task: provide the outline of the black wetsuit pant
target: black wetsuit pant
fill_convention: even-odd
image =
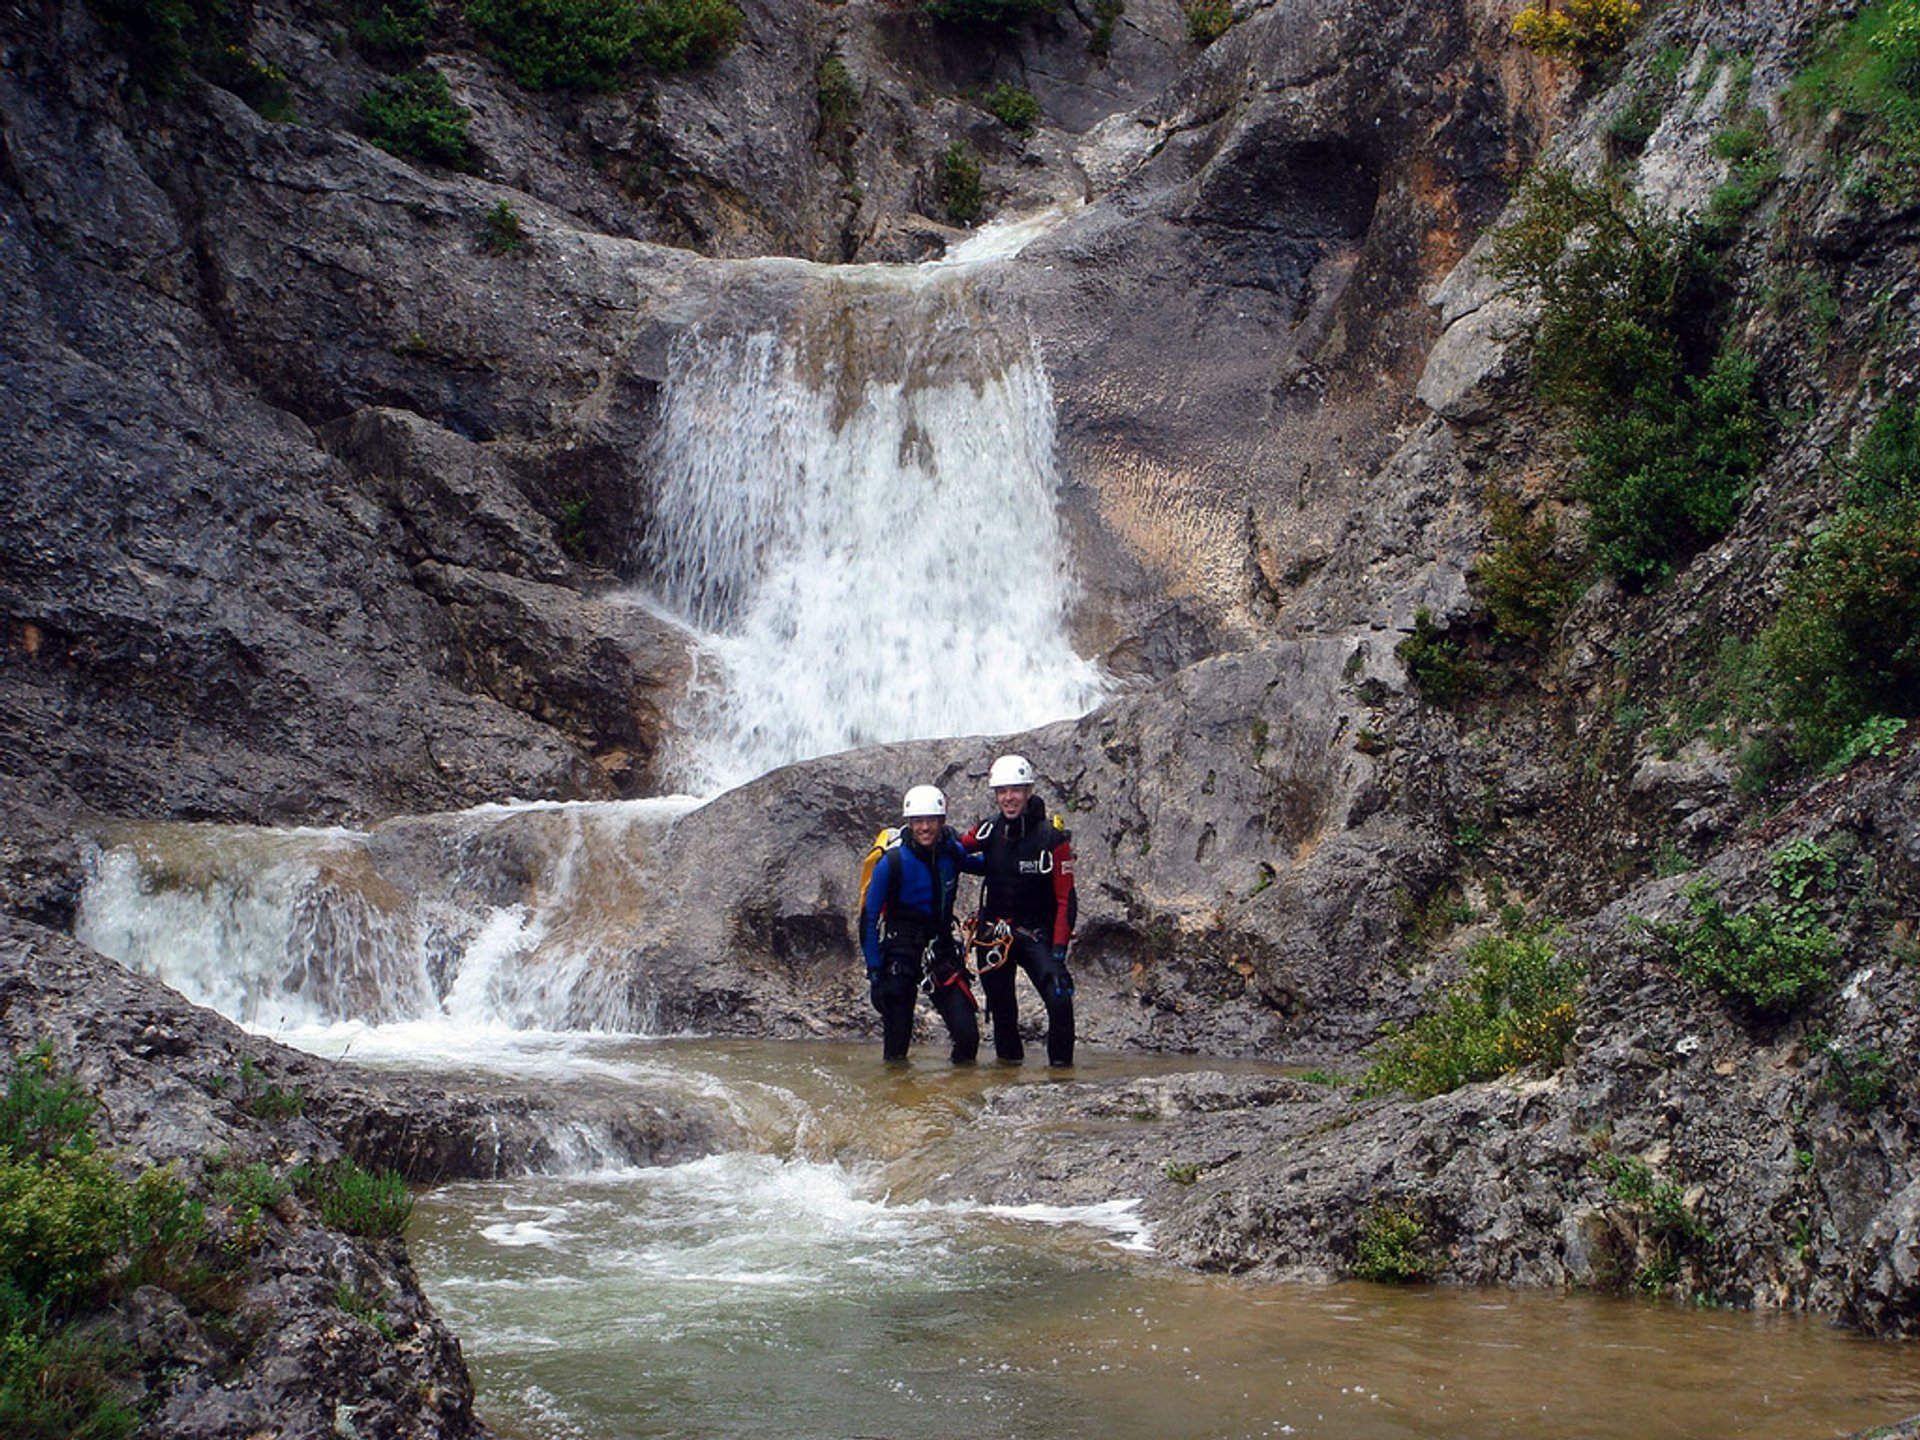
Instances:
[[[1020,1032],[1015,982],[1016,970],[1024,970],[1043,1000],[1048,1014],[1047,1046],[1049,1063],[1060,1067],[1073,1064],[1074,1043],[1073,982],[1064,962],[1054,960],[1051,946],[1035,932],[1014,929],[1010,962],[982,974],[981,983],[986,1008],[991,1019],[996,1057],[1003,1061],[1018,1062],[1024,1059],[1024,1046]]]
[[[951,1041],[951,1058],[954,1064],[973,1064],[980,1046],[977,1004],[970,988],[958,945],[949,935],[927,947],[924,937],[907,934],[889,936],[882,940],[880,973],[874,987],[873,1001],[883,1020],[883,1059],[896,1062],[907,1058],[923,974],[931,969],[933,1006],[944,1022]],[[930,947],[930,967],[922,964]]]

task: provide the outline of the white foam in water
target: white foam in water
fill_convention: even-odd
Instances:
[[[769,329],[745,335],[688,331],[673,347],[655,456],[656,505],[640,553],[664,604],[703,637],[691,713],[682,719],[693,740],[676,755],[683,784],[709,790],[737,784],[797,759],[894,739],[1007,732],[1083,713],[1105,693],[1099,669],[1073,652],[1066,633],[1072,590],[1058,527],[1053,398],[1037,350],[999,334],[961,278],[907,283],[896,270],[891,286],[846,284],[796,343]]]
[[[98,950],[252,1029],[325,1053],[394,1054],[472,1061],[483,1038],[519,1031],[641,1031],[624,965],[630,941],[617,903],[640,896],[643,856],[697,800],[674,798],[622,803],[501,805],[395,823],[396,834],[201,825],[135,827],[94,856],[76,919],[76,935]]]
[[[1152,1253],[1151,1226],[1138,1214],[1139,1198],[1131,1198],[1078,1206],[1055,1206],[1035,1204],[1014,1206],[996,1205],[982,1207],[981,1213],[1024,1222],[1066,1226],[1082,1226],[1110,1233],[1117,1248],[1143,1253]]]

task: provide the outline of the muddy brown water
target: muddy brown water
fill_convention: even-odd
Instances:
[[[1695,1309],[1609,1297],[1363,1285],[1262,1287],[1180,1272],[1157,1262],[1132,1206],[1007,1210],[913,1199],[988,1085],[1047,1083],[1042,1069],[955,1071],[926,1056],[905,1073],[883,1070],[870,1046],[726,1042],[597,1043],[594,1068],[674,1083],[734,1111],[752,1147],[674,1167],[600,1171],[447,1187],[421,1198],[409,1242],[430,1294],[462,1335],[485,1417],[506,1440],[637,1440],[641,1437],[848,1437],[1094,1440],[1308,1436],[1332,1440],[1675,1440],[1696,1437],[1796,1440],[1846,1434],[1920,1411],[1920,1356],[1909,1346],[1867,1340],[1806,1317]],[[1076,1077],[1121,1079],[1179,1063],[1089,1054]]]

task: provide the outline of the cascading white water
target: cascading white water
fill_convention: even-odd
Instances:
[[[647,1026],[632,989],[633,904],[643,893],[646,858],[691,802],[671,798],[614,804],[490,806],[454,815],[400,821],[368,831],[181,825],[130,827],[97,853],[74,926],[81,940],[243,1024],[327,1050],[326,1032],[344,1025],[409,1026],[401,1049],[457,1049],[482,1032],[514,1029],[643,1031]]]
[[[701,634],[706,673],[695,687],[675,760],[686,789],[729,787],[796,759],[902,738],[1006,732],[1085,712],[1104,692],[1098,668],[1074,652],[1067,635],[1072,589],[1058,525],[1053,398],[1037,348],[1016,320],[996,313],[977,257],[931,268],[869,267],[814,280],[794,317],[745,334],[695,328],[674,345],[653,463],[657,499],[638,556],[662,602]]]

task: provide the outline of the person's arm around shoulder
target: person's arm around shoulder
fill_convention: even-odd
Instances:
[[[975,830],[970,830],[963,836],[956,836],[950,829],[946,835],[958,869],[964,873],[983,874],[985,870],[984,844],[975,840]]]
[[[1071,937],[1074,884],[1074,862],[1070,838],[1062,831],[1062,838],[1052,847],[1053,863],[1052,875],[1055,909],[1052,940],[1056,959],[1064,960],[1066,947]]]

